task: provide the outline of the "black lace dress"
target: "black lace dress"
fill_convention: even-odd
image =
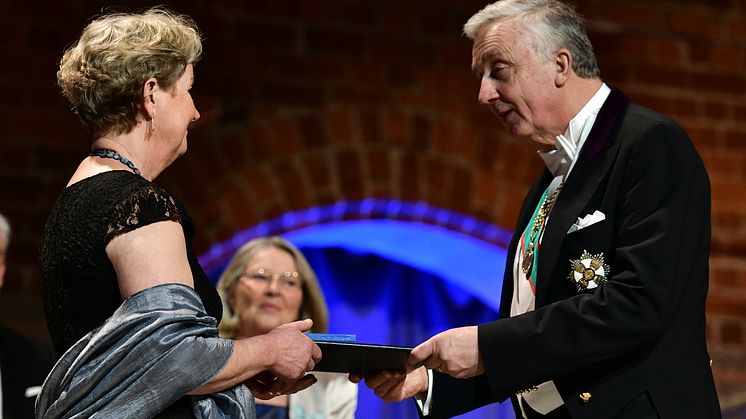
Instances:
[[[194,229],[192,222],[184,207],[164,189],[128,171],[109,171],[80,181],[63,190],[46,223],[40,248],[40,273],[43,302],[48,328],[58,358],[79,339],[105,321],[122,303],[115,271],[105,252],[106,245],[115,237],[153,223],[169,220],[176,221],[182,225],[186,239],[186,249],[194,280],[195,289],[202,300],[208,314],[220,320],[222,309],[220,298],[215,288],[200,266],[191,245]],[[184,397],[158,417],[191,417],[189,397]]]

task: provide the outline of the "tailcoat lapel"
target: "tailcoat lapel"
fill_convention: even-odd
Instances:
[[[542,240],[538,263],[536,307],[541,306],[546,296],[549,281],[556,267],[557,259],[567,232],[580,214],[609,170],[617,154],[618,145],[609,144],[612,137],[617,131],[619,123],[630,100],[625,94],[613,87],[611,93],[600,110],[592,129],[585,142],[579,158],[567,179],[550,215]]]

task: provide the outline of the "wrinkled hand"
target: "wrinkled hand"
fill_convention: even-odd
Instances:
[[[269,342],[266,350],[271,352],[273,361],[268,368],[271,374],[284,381],[293,381],[300,380],[306,372],[312,370],[322,356],[320,348],[309,338],[302,333],[309,330],[313,324],[312,320],[307,319],[281,325],[269,332],[266,336]]]
[[[478,345],[478,331],[477,326],[470,326],[447,330],[436,335],[414,348],[409,358],[415,362],[422,362],[425,367],[445,373],[457,378],[468,378],[484,373],[484,367]]]
[[[373,375],[367,376],[356,374],[349,374],[350,381],[356,383],[364,379],[366,386],[373,390],[376,395],[387,402],[397,402],[424,392],[428,391],[428,375],[425,368],[421,367],[406,373],[399,371],[383,371]]]
[[[283,394],[291,394],[302,390],[314,384],[317,380],[314,375],[308,374],[297,380],[289,380],[276,377],[267,370],[251,378],[244,383],[256,398],[266,400],[276,397]]]

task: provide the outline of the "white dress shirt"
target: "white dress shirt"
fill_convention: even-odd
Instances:
[[[600,109],[610,93],[610,88],[603,83],[597,92],[571,120],[563,135],[556,137],[555,149],[547,151],[539,151],[538,154],[542,157],[551,173],[555,176],[548,188],[547,195],[551,194],[568,175],[577,160],[581,149],[591,130]],[[534,310],[535,306],[535,298],[530,281],[521,268],[523,260],[520,244],[516,251],[513,266],[514,290],[510,313],[511,317]],[[547,414],[563,404],[562,398],[552,380],[539,385],[533,390],[518,395],[520,403],[522,398],[536,411],[542,414]],[[543,237],[543,230],[538,242],[540,243]],[[551,212],[545,222],[545,226],[548,221]]]

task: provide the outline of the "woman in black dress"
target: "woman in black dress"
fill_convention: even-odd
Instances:
[[[90,23],[63,56],[57,76],[62,91],[93,136],[92,150],[75,171],[48,218],[40,250],[40,269],[45,312],[55,351],[62,358],[50,375],[37,402],[37,417],[89,416],[97,412],[102,417],[173,417],[210,416],[222,411],[226,415],[253,417],[253,398],[243,385],[248,384],[255,396],[265,398],[294,392],[313,384],[315,377],[306,374],[320,358],[320,349],[303,334],[313,323],[308,319],[274,329],[266,335],[236,341],[217,338],[217,322],[222,310],[219,296],[198,263],[190,243],[195,229],[183,205],[153,180],[187,149],[187,127],[200,116],[190,95],[195,65],[202,52],[200,34],[191,19],[158,7],[141,13],[104,15]]]

